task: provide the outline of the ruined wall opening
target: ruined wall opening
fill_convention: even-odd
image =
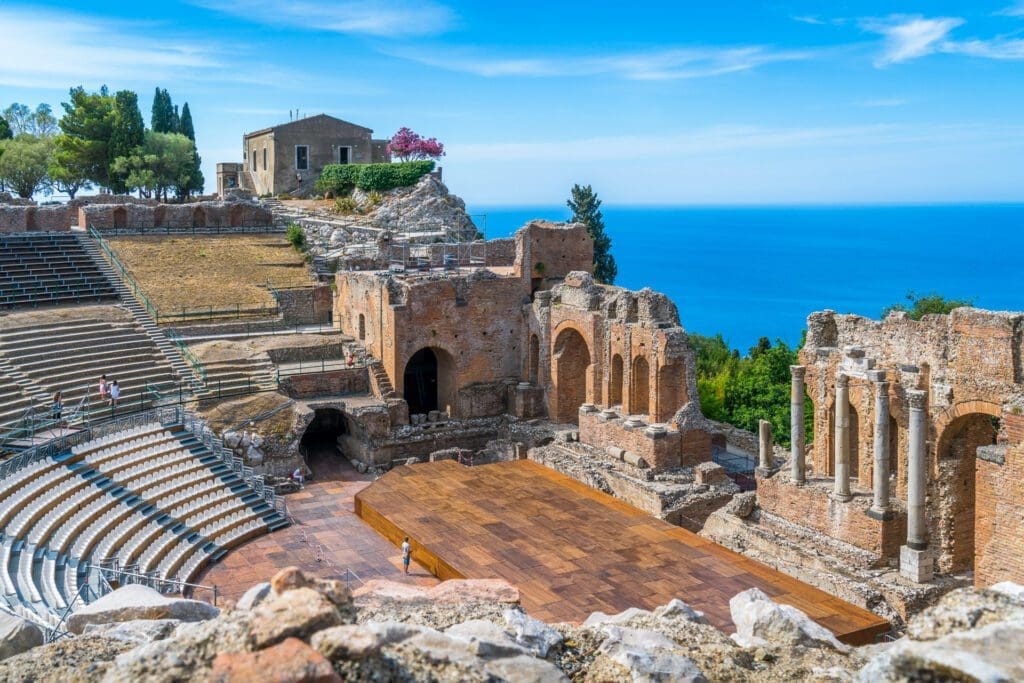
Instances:
[[[113,227],[116,229],[123,228],[127,228],[127,209],[123,206],[118,206],[113,209],[112,217],[113,219]]]
[[[623,398],[623,389],[624,373],[623,360],[621,355],[615,354],[612,358],[610,383],[609,392],[609,401],[610,405],[621,405]]]
[[[358,339],[361,341],[365,340],[366,333],[365,314],[360,313],[358,317]]]
[[[409,406],[409,414],[424,414],[436,410],[450,413],[454,402],[455,383],[454,378],[454,363],[449,353],[439,349],[427,347],[414,353],[406,364],[403,376],[403,395]]]
[[[849,413],[848,448],[849,456],[849,466],[848,470],[851,481],[860,481],[860,417],[856,408],[850,404]],[[870,477],[865,483],[870,486]]]
[[[348,432],[346,419],[341,410],[334,408],[320,408],[315,410],[314,418],[304,432],[300,442],[301,447],[307,457],[307,464],[315,476],[323,474],[325,469],[329,469],[342,454],[338,444],[338,438]]]
[[[241,205],[233,205],[230,211],[229,218],[229,225],[232,227],[238,227],[242,226],[243,210]]]
[[[899,426],[895,417],[890,414],[888,421],[889,438],[888,449],[890,478],[895,477],[895,481],[899,481],[901,477],[899,467]],[[895,493],[895,488],[891,490]]]
[[[591,362],[591,355],[586,341],[578,331],[570,328],[560,332],[555,341],[553,359],[556,366],[555,379],[556,413],[555,418],[558,423],[578,423],[578,411],[580,406],[587,401],[587,376]]]
[[[650,373],[648,361],[644,356],[638,356],[632,361],[631,382],[631,399],[630,414],[645,415],[649,413],[649,391]]]
[[[683,366],[679,364],[670,364],[660,367],[658,371],[657,400],[656,414],[659,422],[668,422],[675,414],[687,401],[685,382],[685,371]]]
[[[192,219],[192,228],[206,228],[206,213],[202,207],[196,207],[193,212]]]
[[[529,349],[528,372],[528,377],[529,381],[536,384],[538,382],[539,368],[539,355],[540,351],[539,342],[539,337],[534,333],[530,338]]]
[[[938,476],[936,482],[939,488],[938,500],[942,502],[939,512],[939,539],[942,550],[939,560],[940,568],[944,571],[956,572],[973,570],[976,550],[975,536],[976,506],[976,454],[979,447],[995,444],[998,432],[998,420],[987,414],[971,413],[954,419],[944,430],[938,445]]]

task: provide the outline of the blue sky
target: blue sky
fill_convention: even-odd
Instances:
[[[166,87],[176,103],[190,102],[209,188],[215,162],[240,160],[241,133],[287,120],[291,108],[306,114],[324,112],[368,126],[383,138],[404,124],[446,142],[445,175],[450,187],[472,204],[532,205],[561,203],[573,182],[592,183],[607,203],[627,204],[879,203],[1024,200],[1024,0],[961,2],[538,2],[526,0],[517,3],[219,0],[156,3],[0,2],[0,108],[12,102],[60,104],[71,85],[135,89],[147,119],[154,86]]]

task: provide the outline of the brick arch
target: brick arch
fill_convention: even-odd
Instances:
[[[203,228],[207,227],[207,218],[205,210],[200,206],[196,206],[192,213],[192,227],[197,228]]]
[[[578,412],[580,405],[587,402],[591,393],[592,355],[585,335],[574,325],[568,324],[561,327],[554,337],[551,357],[553,386],[553,409],[551,413],[557,422],[570,423],[578,423]]]
[[[623,401],[624,365],[622,354],[616,353],[612,356],[609,385],[609,406],[617,405],[621,405]]]
[[[457,391],[456,363],[452,354],[445,349],[438,346],[423,346],[403,360],[400,390],[410,407],[410,412],[424,412],[428,410],[437,410],[447,413],[453,417],[458,417],[456,401]]]
[[[650,364],[645,355],[637,355],[632,359],[630,377],[630,403],[628,413],[646,415],[650,412]]]

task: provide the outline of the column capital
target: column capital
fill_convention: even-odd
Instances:
[[[876,390],[880,396],[887,398],[890,385],[889,381],[883,380],[879,380],[874,383]]]
[[[849,378],[846,374],[839,373],[836,378],[836,383],[837,387],[841,387],[844,388],[848,386]]]
[[[790,368],[791,374],[794,379],[804,379],[806,372],[806,366],[802,365],[791,365]]]
[[[924,390],[907,390],[907,396],[910,409],[915,410],[924,410],[927,406],[928,392]]]

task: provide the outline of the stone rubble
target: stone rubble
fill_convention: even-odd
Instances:
[[[83,634],[42,645],[0,661],[0,680],[103,681],[107,683],[270,680],[297,683],[347,681],[776,681],[780,680],[853,681],[957,680],[1004,681],[1024,679],[1024,600],[1016,583],[996,590],[961,589],[911,620],[907,636],[895,642],[854,648],[838,642],[833,635],[793,607],[776,604],[757,588],[736,595],[730,605],[737,632],[731,637],[708,624],[704,616],[678,598],[652,610],[631,608],[614,615],[595,613],[581,625],[547,624],[527,615],[518,604],[518,590],[500,580],[455,580],[428,589],[386,581],[373,581],[351,594],[340,581],[318,578],[289,567],[251,590],[243,601],[218,613],[211,607],[200,622],[181,618],[201,618],[195,609],[174,608],[179,618],[169,619],[153,608],[153,596],[129,586],[110,593],[107,609],[91,611]]]

